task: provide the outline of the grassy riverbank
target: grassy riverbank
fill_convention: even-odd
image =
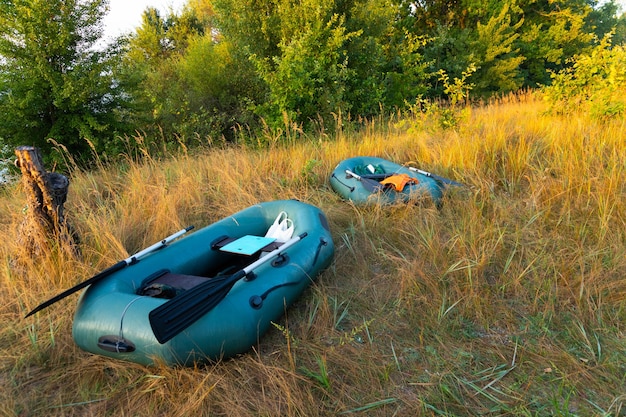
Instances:
[[[15,242],[25,200],[19,185],[5,187],[0,198],[0,221],[5,231],[0,250],[2,256],[0,414],[8,416],[190,416],[325,416],[345,414],[374,416],[487,415],[555,416],[625,415],[626,406],[626,125],[623,121],[601,124],[582,114],[546,115],[542,102],[531,95],[507,98],[484,106],[464,109],[454,115],[456,128],[443,130],[439,123],[446,114],[435,111],[400,120],[371,122],[360,134],[344,132],[336,137],[303,138],[287,129],[280,142],[268,134],[265,147],[245,146],[216,147],[159,160],[145,156],[91,172],[73,171],[66,210],[82,241],[80,258],[61,247],[32,259]],[[24,315],[39,303],[189,224],[201,227],[258,202],[292,197],[319,206],[329,219],[336,247],[334,263],[249,354],[214,365],[188,369],[149,368],[83,353],[72,343],[71,326],[76,294],[25,320]],[[428,204],[358,207],[341,200],[328,186],[329,173],[340,160],[357,155],[372,155],[415,166],[464,183],[468,189],[450,189],[440,210]]]

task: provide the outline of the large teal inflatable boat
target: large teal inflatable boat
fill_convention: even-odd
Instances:
[[[462,185],[455,182],[416,168],[403,166],[381,158],[361,156],[348,159],[341,161],[332,172],[330,180],[331,187],[344,198],[357,204],[374,203],[392,203],[423,199],[431,199],[436,205],[440,205],[444,186],[447,184]]]
[[[257,204],[168,244],[91,285],[84,291],[79,301],[73,322],[73,337],[78,346],[88,352],[142,364],[189,365],[228,358],[250,350],[270,327],[332,261],[334,248],[326,216],[316,207],[293,199]]]

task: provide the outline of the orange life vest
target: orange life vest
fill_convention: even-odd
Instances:
[[[395,174],[386,178],[379,183],[392,186],[397,191],[402,191],[406,185],[412,183],[416,184],[420,182],[416,178],[411,177],[407,174],[401,173],[403,174]]]

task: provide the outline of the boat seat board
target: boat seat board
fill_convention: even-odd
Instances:
[[[249,235],[238,238],[234,238],[226,236],[222,236],[216,239],[212,242],[211,247],[214,250],[219,250],[225,252],[248,256],[251,256],[260,252],[269,252],[274,250],[281,246],[282,242],[278,242],[273,238],[271,238]]]

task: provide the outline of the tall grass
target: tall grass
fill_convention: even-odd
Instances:
[[[146,155],[128,158],[125,163],[91,172],[73,171],[66,211],[81,238],[80,256],[57,246],[41,257],[29,258],[16,244],[24,197],[18,184],[2,191],[0,219],[6,234],[0,246],[2,287],[0,416],[98,415],[147,416],[303,416],[332,415],[405,416],[436,415],[609,416],[626,415],[626,150],[626,125],[623,120],[600,123],[583,114],[547,115],[542,101],[529,92],[460,111],[455,129],[442,130],[435,114],[416,114],[371,122],[362,133],[341,132],[335,137],[307,138],[286,128],[287,145],[268,132],[264,146],[216,147],[159,160]],[[235,359],[197,368],[148,368],[81,352],[71,340],[74,295],[25,320],[24,314],[46,299],[189,224],[201,227],[257,202],[292,197],[320,206],[329,218],[336,246],[335,262],[250,352]],[[392,206],[357,206],[341,200],[328,186],[329,175],[339,160],[358,155],[375,155],[416,166],[467,184],[467,188],[450,189],[440,210],[427,203]]]

